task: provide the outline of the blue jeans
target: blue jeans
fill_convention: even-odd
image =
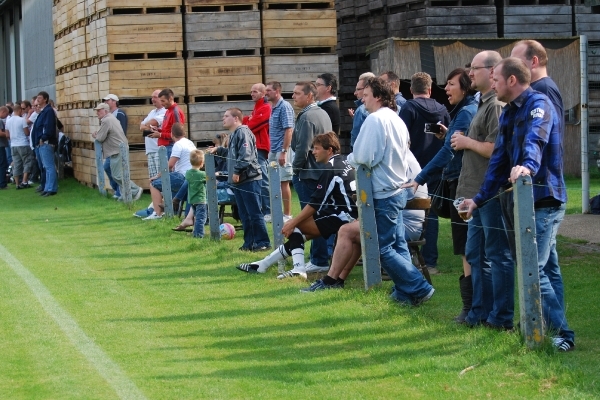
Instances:
[[[258,162],[260,166],[262,174],[261,187],[261,191],[260,195],[262,214],[267,215],[271,213],[270,206],[270,197],[268,175],[267,165],[268,163],[268,152],[263,150],[257,150],[258,158]]]
[[[438,256],[438,250],[437,246],[439,230],[439,222],[437,214],[431,208],[427,220],[427,225],[424,237],[426,243],[421,247],[421,252],[426,265],[434,267],[437,266]],[[432,191],[436,188],[440,181],[438,178],[427,183],[429,190]]]
[[[536,232],[536,236],[538,251],[538,262],[543,316],[548,329],[557,331],[560,337],[574,341],[574,332],[569,329],[565,315],[564,306],[560,304],[559,296],[563,295],[562,289],[563,289],[562,279],[556,251],[556,236],[559,227],[564,217],[566,207],[564,203],[559,207],[551,207],[535,209]],[[555,286],[561,290],[560,295],[554,290]],[[555,285],[552,284],[550,278],[552,275]],[[560,280],[560,285],[556,285],[557,280]]]
[[[512,257],[516,264],[516,249],[514,231],[514,198],[512,192],[504,192],[500,197],[503,218],[508,234],[508,239]],[[551,251],[548,261],[548,266],[546,269],[546,273],[560,305],[561,309],[565,310],[564,303],[564,290],[562,278],[558,264],[558,257],[554,246],[554,251]]]
[[[43,144],[39,146],[39,154],[45,174],[45,182],[44,191],[56,193],[58,189],[57,174],[55,163],[54,152],[54,147],[48,144]]]
[[[187,181],[188,180],[184,181],[180,188],[177,192],[173,197],[173,199],[177,199],[181,202],[186,201],[186,208],[184,214],[187,215],[191,206],[191,205],[187,203],[188,193],[188,187],[189,185]]]
[[[204,238],[204,227],[207,217],[207,204],[194,204],[192,207],[194,208],[195,218],[193,236],[199,238]]]
[[[312,239],[310,254],[310,262],[314,265],[323,267],[329,265],[328,258],[328,252],[327,241],[321,237]],[[293,175],[293,185],[299,197],[301,207],[304,208],[310,201],[311,196],[315,192],[318,181],[310,179],[300,180],[297,175]]]
[[[181,173],[175,172],[169,172],[170,179],[171,191],[173,193],[177,193],[185,182],[185,177]],[[161,178],[157,178],[156,180],[152,181],[151,185],[155,188],[162,192],[163,188],[162,187],[162,182]]]
[[[409,250],[405,238],[402,210],[406,204],[407,190],[403,190],[399,193],[384,199],[374,199],[375,216],[379,243],[381,265],[394,282],[393,298],[399,302],[412,304],[417,300],[427,295],[431,291],[432,287],[412,263]]]
[[[5,153],[8,165],[12,164],[13,160],[12,157],[12,153],[10,145],[10,139],[9,142],[9,146],[5,147]]]
[[[115,181],[113,178],[111,169],[110,164],[110,157],[107,157],[104,161],[103,167],[109,180],[109,183],[114,192],[114,195],[119,196],[121,195],[119,188],[119,186]]]
[[[8,163],[6,155],[5,148],[0,148],[0,188],[2,188],[6,187],[8,183],[6,181],[6,172],[8,168]]]
[[[40,177],[40,186],[41,188],[45,188],[45,184],[46,178],[45,171],[43,165],[41,156],[39,152],[39,146],[34,148],[34,152],[36,157],[36,161],[38,166]]]
[[[264,218],[261,212],[260,203],[260,181],[251,181],[231,186],[235,196],[239,214],[242,222],[244,233],[244,243],[242,247],[246,249],[252,249],[266,246],[270,246],[270,240],[268,235]]]
[[[469,223],[466,250],[466,256],[472,271],[473,293],[472,307],[467,318],[467,323],[475,325],[486,321],[491,324],[508,328],[513,328],[514,306],[514,268],[507,236],[502,218],[500,202],[497,198],[490,201],[473,213],[473,220]]]

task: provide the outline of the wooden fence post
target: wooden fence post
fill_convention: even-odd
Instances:
[[[278,161],[272,161],[268,166],[269,187],[272,223],[274,247],[278,247],[284,243],[284,237],[281,231],[284,223],[283,218],[282,196],[281,189],[279,166]],[[285,260],[280,260],[278,263],[278,272],[283,273],[285,270]]]
[[[166,147],[160,145],[159,150],[159,158],[162,189],[162,193],[164,201],[164,214],[171,219],[174,215],[172,201],[172,196],[169,169],[168,165],[167,152]]]
[[[217,186],[214,156],[215,155],[207,152],[205,155],[205,166],[207,177],[206,190],[207,188],[207,201],[210,232],[210,240],[221,241],[219,213],[218,205]]]
[[[122,168],[122,180],[123,186],[120,188],[123,201],[125,204],[130,205],[132,204],[132,199],[130,175],[129,164],[129,154],[128,145],[125,143],[121,143],[119,146],[121,158]]]
[[[523,175],[513,184],[514,192],[514,221],[516,252],[516,256],[520,314],[520,328],[528,348],[535,348],[541,345],[544,335],[538,265],[538,254],[536,238],[536,226],[534,210],[533,189],[531,177]]]
[[[105,180],[103,162],[103,157],[102,146],[99,141],[95,140],[94,142],[95,154],[97,173],[97,180],[99,193],[106,197]]]
[[[366,290],[373,286],[381,283],[381,272],[379,246],[375,218],[375,214],[372,190],[371,175],[371,171],[361,165],[356,171],[357,195],[357,203],[359,215],[359,219],[364,280]]]

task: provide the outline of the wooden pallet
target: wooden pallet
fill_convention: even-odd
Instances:
[[[511,38],[515,38],[568,37],[572,35],[572,17],[571,6],[552,5],[542,6],[504,6],[504,37]]]
[[[198,58],[188,59],[187,64],[187,86],[188,94],[192,96],[201,96],[243,94],[249,93],[252,85],[256,83],[262,82],[261,56],[249,56],[247,57],[224,57]]]
[[[184,0],[184,4],[186,7],[191,6],[237,6],[239,5],[246,6],[250,4],[254,5],[259,3],[259,0]]]
[[[259,50],[261,46],[260,12],[257,9],[252,11],[237,11],[193,13],[185,15],[187,50],[198,51],[253,49]]]
[[[86,48],[85,26],[80,26],[61,32],[55,36],[54,48],[55,66],[58,68],[86,60],[88,58]]]
[[[88,57],[93,57],[110,54],[153,53],[179,52],[183,51],[182,14],[143,14],[141,15],[110,15],[104,18],[91,21],[85,30],[85,39]]]
[[[185,82],[184,59],[145,59],[141,60],[109,61],[98,64],[98,89],[101,96],[110,93],[114,93],[123,98],[134,98],[147,97],[153,90],[166,88],[170,88],[175,94],[175,96],[185,96]]]
[[[406,33],[407,37],[420,38],[418,37],[439,38],[455,37],[464,38],[474,38],[497,37],[497,27],[496,10],[495,6],[487,6],[471,7],[463,6],[461,7],[428,7],[421,9],[408,11],[404,13],[404,19],[406,26]]]
[[[591,7],[585,6],[575,6],[575,27],[577,35],[587,35],[588,39],[595,41],[600,40],[600,17],[597,13],[593,13]]]
[[[245,115],[249,114],[252,110],[254,106],[254,101],[232,101],[230,102],[221,102],[203,103],[189,104],[190,140],[195,141],[210,141],[219,133],[226,132],[222,124],[222,117],[226,110],[233,107],[240,108]]]
[[[267,48],[274,47],[321,47],[328,46],[335,47],[337,43],[337,34],[336,15],[334,9],[314,10],[275,10],[271,9],[262,11],[262,26],[263,46]]]
[[[283,92],[292,92],[297,81],[314,81],[318,74],[329,72],[339,76],[338,65],[338,56],[335,54],[302,54],[300,55],[270,55],[264,57],[265,82],[273,81],[277,81],[281,83]]]

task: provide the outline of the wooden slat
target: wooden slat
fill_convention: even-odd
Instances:
[[[336,46],[337,42],[337,34],[335,10],[266,10],[262,12],[263,38],[263,47],[309,47]]]
[[[217,133],[226,132],[222,124],[222,116],[227,109],[235,107],[240,108],[245,115],[251,112],[254,106],[254,101],[234,101],[232,102],[225,102],[203,103],[189,104],[190,140],[195,141],[205,141],[212,140]]]
[[[244,94],[249,93],[252,85],[262,81],[261,56],[249,56],[247,57],[226,57],[204,58],[189,59],[187,63],[188,71],[187,76],[188,94],[194,96],[221,95]]]
[[[265,81],[270,81],[274,80],[281,83],[283,88],[282,90],[287,93],[292,92],[296,82],[301,81],[314,81],[318,74],[329,72],[338,75],[338,59],[337,55],[321,54],[302,54],[300,55],[270,55],[264,57],[265,63]]]
[[[251,49],[257,49],[261,47],[261,39],[260,16],[259,11],[234,11],[230,12],[198,13],[185,14],[187,49],[199,51],[222,50]]]

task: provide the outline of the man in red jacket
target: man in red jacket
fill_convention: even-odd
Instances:
[[[262,171],[261,192],[261,209],[266,222],[271,222],[269,188],[267,170],[267,161],[270,148],[269,129],[269,121],[271,113],[271,106],[265,98],[265,85],[261,83],[257,83],[252,86],[251,91],[251,96],[255,104],[252,113],[248,116],[244,117],[242,123],[248,126],[256,138],[256,144],[258,155],[258,161]]]
[[[147,137],[158,138],[158,146],[165,146],[167,150],[167,159],[170,159],[173,146],[172,134],[171,130],[174,123],[178,123],[185,124],[185,115],[174,100],[174,94],[171,89],[165,88],[159,94],[159,98],[162,105],[166,110],[162,126],[163,128],[151,127],[153,133]]]

